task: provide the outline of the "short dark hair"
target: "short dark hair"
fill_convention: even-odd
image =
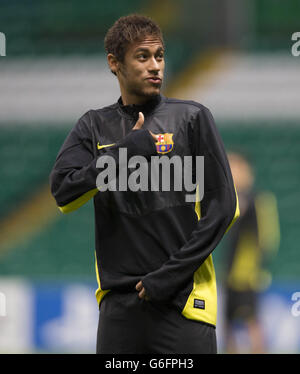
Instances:
[[[164,44],[162,33],[160,27],[153,20],[148,17],[142,15],[136,14],[132,14],[130,15],[121,17],[114,23],[108,31],[105,37],[104,42],[105,49],[107,54],[111,53],[118,59],[116,60],[123,62],[128,45],[142,40],[146,37],[151,36],[156,37],[161,40],[162,44]]]

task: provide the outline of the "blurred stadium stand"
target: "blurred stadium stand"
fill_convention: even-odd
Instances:
[[[159,22],[163,29],[167,48],[167,75],[164,91],[166,95],[199,101],[211,109],[228,150],[234,148],[243,149],[249,156],[255,168],[258,188],[272,191],[277,198],[281,235],[280,248],[270,267],[275,286],[284,292],[286,305],[290,308],[292,292],[299,291],[299,253],[298,249],[300,218],[298,213],[300,209],[299,185],[300,127],[300,80],[299,59],[290,54],[292,33],[298,31],[300,6],[300,1],[256,0],[250,1],[228,0],[223,2],[203,0],[118,1],[108,2],[92,0],[67,2],[38,0],[0,0],[0,31],[5,33],[7,41],[7,57],[0,59],[0,169],[1,173],[0,196],[0,291],[13,289],[26,304],[33,298],[32,314],[41,315],[32,321],[34,332],[23,332],[28,339],[18,346],[16,338],[7,343],[7,336],[19,333],[12,326],[17,317],[9,310],[6,317],[0,317],[0,328],[5,332],[0,340],[0,351],[57,351],[62,348],[68,351],[94,351],[93,343],[72,345],[68,343],[60,347],[40,333],[40,327],[61,313],[63,303],[75,297],[68,287],[77,282],[88,285],[74,287],[79,296],[96,288],[94,269],[94,227],[92,201],[71,215],[62,216],[57,210],[47,187],[49,173],[62,142],[79,117],[90,109],[98,108],[116,101],[119,96],[117,81],[107,68],[103,47],[103,38],[107,29],[119,16],[134,12],[150,15]],[[292,337],[287,344],[270,345],[270,351],[300,351],[300,340]],[[221,245],[215,252],[216,268],[222,270]],[[296,318],[284,309],[291,327]],[[78,317],[89,313],[78,310]],[[51,310],[51,296],[55,305]],[[20,284],[26,290],[20,292]],[[50,311],[48,316],[45,305]]]

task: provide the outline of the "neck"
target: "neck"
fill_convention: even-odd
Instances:
[[[133,105],[142,105],[146,103],[147,103],[147,101],[151,100],[151,96],[150,98],[133,97],[129,98],[122,95],[121,94],[122,101],[124,106]]]
[[[131,105],[143,105],[150,101],[155,97],[158,95],[148,96],[137,95],[133,93],[129,93],[120,87],[122,102],[124,106]]]
[[[146,103],[150,100],[151,100],[151,96],[149,97],[140,96],[132,95],[127,95],[123,93],[121,93],[121,97],[122,99],[123,105],[127,106],[128,105],[142,105]]]

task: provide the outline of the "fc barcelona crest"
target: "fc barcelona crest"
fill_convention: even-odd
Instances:
[[[159,134],[158,137],[156,144],[156,147],[157,153],[164,154],[168,153],[168,152],[172,151],[174,144],[172,139],[173,135],[172,133],[167,133],[163,134]]]

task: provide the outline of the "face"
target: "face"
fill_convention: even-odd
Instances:
[[[237,155],[233,154],[228,154],[228,158],[236,188],[240,192],[245,192],[249,190],[252,186],[254,181],[254,177],[250,166],[247,162]]]
[[[108,55],[108,60],[111,70],[116,72],[118,78],[123,102],[125,105],[136,104],[142,104],[148,100],[151,97],[160,93],[160,89],[162,84],[165,64],[164,57],[164,49],[162,43],[159,39],[152,37],[147,37],[142,41],[130,45],[126,52],[124,60],[122,63],[116,60],[113,55]]]

